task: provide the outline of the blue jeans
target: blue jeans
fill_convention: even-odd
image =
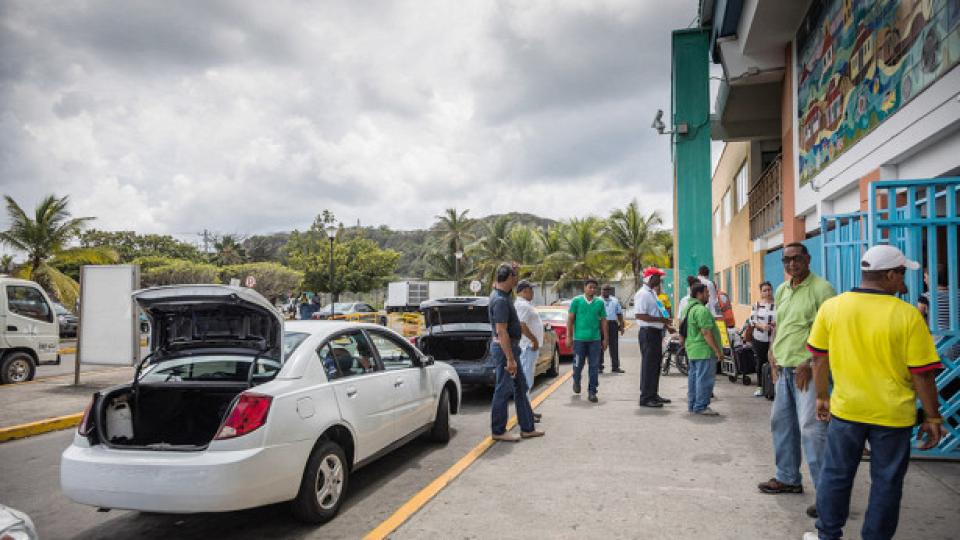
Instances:
[[[599,364],[601,352],[601,340],[584,341],[575,339],[573,347],[574,356],[573,375],[573,382],[580,385],[585,359],[588,363],[588,373],[589,377],[588,390],[589,394],[597,394],[599,371]]]
[[[804,393],[796,388],[795,368],[781,368],[775,387],[776,395],[771,412],[771,427],[776,464],[776,480],[784,484],[797,485],[802,484],[801,465],[801,447],[808,464],[814,488],[818,483],[826,441],[827,423],[817,420],[815,412],[816,395],[812,377]]]
[[[528,347],[521,350],[519,359],[521,371],[523,372],[527,385],[527,389],[526,393],[529,398],[534,383],[536,362],[539,355],[539,350],[534,350]]]
[[[709,406],[712,393],[714,387],[716,371],[716,358],[708,359],[692,359],[689,361],[688,376],[688,410],[694,412],[701,412]]]
[[[494,435],[500,435],[505,433],[508,419],[508,408],[510,397],[514,399],[518,422],[523,432],[530,432],[534,430],[534,421],[532,408],[526,394],[527,388],[525,377],[519,369],[515,377],[511,377],[506,370],[506,355],[498,343],[491,343],[491,351],[496,367],[496,384],[492,400],[491,411],[491,430]],[[514,345],[512,351],[515,359],[519,361],[520,351],[518,346]]]
[[[817,507],[820,514],[816,524],[821,539],[830,540],[842,538],[842,528],[848,519],[851,491],[860,462],[866,440],[870,440],[871,454],[870,468],[871,484],[868,506],[861,532],[863,540],[889,539],[894,537],[898,523],[903,482],[908,466],[911,447],[912,428],[895,428],[851,422],[834,417],[829,423],[826,450],[817,490]]]

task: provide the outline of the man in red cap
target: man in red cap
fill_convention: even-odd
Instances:
[[[638,322],[638,341],[642,357],[639,405],[645,407],[660,408],[671,400],[661,397],[658,393],[662,356],[662,341],[664,328],[670,328],[670,319],[662,310],[654,288],[659,285],[664,272],[656,267],[648,267],[643,272],[644,284],[634,297],[635,317]]]

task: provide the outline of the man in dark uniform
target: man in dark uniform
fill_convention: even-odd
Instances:
[[[518,282],[517,270],[511,264],[501,264],[496,271],[496,283],[490,297],[488,311],[494,335],[491,351],[496,367],[496,384],[491,407],[491,424],[492,438],[499,441],[516,442],[523,438],[542,437],[544,432],[535,430],[533,412],[526,394],[527,384],[524,376],[519,373],[518,360],[520,353],[519,342],[522,336],[520,322],[511,297],[511,292]],[[508,402],[513,397],[521,430],[519,437],[505,433],[508,417]]]

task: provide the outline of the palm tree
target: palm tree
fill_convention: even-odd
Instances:
[[[601,277],[604,272],[602,225],[598,219],[588,217],[583,219],[573,219],[561,230],[560,241],[561,250],[546,257],[548,265],[556,269],[559,273],[556,288],[561,289],[565,287],[572,281]]]
[[[508,260],[519,263],[524,266],[530,266],[537,262],[541,256],[537,235],[527,226],[519,225],[512,228],[505,239],[506,247],[506,253]]]
[[[13,262],[13,256],[9,254],[5,254],[0,257],[0,273],[8,273],[12,270]]]
[[[555,257],[551,256],[562,251],[561,239],[563,235],[563,230],[566,225],[561,222],[546,229],[541,228],[535,229],[535,235],[538,242],[541,255],[540,261],[534,269],[534,278],[538,280],[543,298],[546,298],[546,281],[555,280],[561,275],[559,264]]]
[[[79,294],[79,286],[76,281],[59,270],[57,266],[68,263],[81,264],[104,264],[116,262],[118,257],[115,251],[105,247],[85,248],[66,248],[68,242],[75,238],[86,224],[95,218],[89,217],[72,218],[67,208],[69,201],[68,195],[58,199],[53,195],[49,195],[39,202],[32,218],[20,207],[12,197],[4,195],[11,227],[6,231],[0,232],[0,243],[26,253],[27,259],[18,271],[18,276],[36,281],[55,297],[67,305],[74,305]]]
[[[474,270],[473,275],[483,283],[491,283],[494,278],[498,265],[508,260],[507,240],[511,227],[511,219],[507,216],[499,216],[494,221],[486,223],[481,235],[477,241],[467,247],[467,251],[474,261]]]
[[[246,252],[239,239],[233,235],[225,235],[214,242],[215,253],[213,257],[213,262],[219,266],[223,266],[242,263],[246,261]]]
[[[471,275],[473,271],[469,257],[464,257],[457,263],[454,255],[449,254],[442,248],[435,248],[427,252],[424,260],[427,267],[425,277],[429,279],[451,280],[455,282],[458,278],[462,281],[463,276]],[[458,292],[460,283],[458,283]]]
[[[635,291],[640,287],[643,266],[650,264],[663,264],[664,250],[661,244],[662,239],[657,238],[657,229],[663,222],[656,210],[645,217],[639,211],[637,200],[632,200],[625,209],[614,209],[607,222],[606,235],[611,246],[608,252],[616,267],[629,271],[633,277]]]
[[[469,209],[460,212],[455,208],[448,208],[443,215],[434,216],[439,221],[434,227],[440,235],[439,240],[440,244],[446,246],[451,255],[458,251],[463,252],[468,242],[475,239],[471,232],[475,224],[474,220],[467,218]]]

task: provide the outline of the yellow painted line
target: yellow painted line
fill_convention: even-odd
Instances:
[[[71,428],[79,424],[84,413],[76,413],[58,417],[49,418],[38,421],[8,427],[0,428],[0,442],[33,436],[53,431]]]
[[[364,536],[364,540],[382,540],[392,533],[424,506],[487,451],[496,442],[488,435],[475,447],[448,469],[406,502],[396,511],[374,529]],[[531,402],[532,407],[536,408],[572,376],[572,371],[561,376],[548,387],[537,395]],[[515,415],[509,421],[507,425],[508,431],[516,425],[517,420]]]
[[[61,354],[75,354],[77,349],[75,348],[77,347],[66,347],[58,349],[58,353]]]

